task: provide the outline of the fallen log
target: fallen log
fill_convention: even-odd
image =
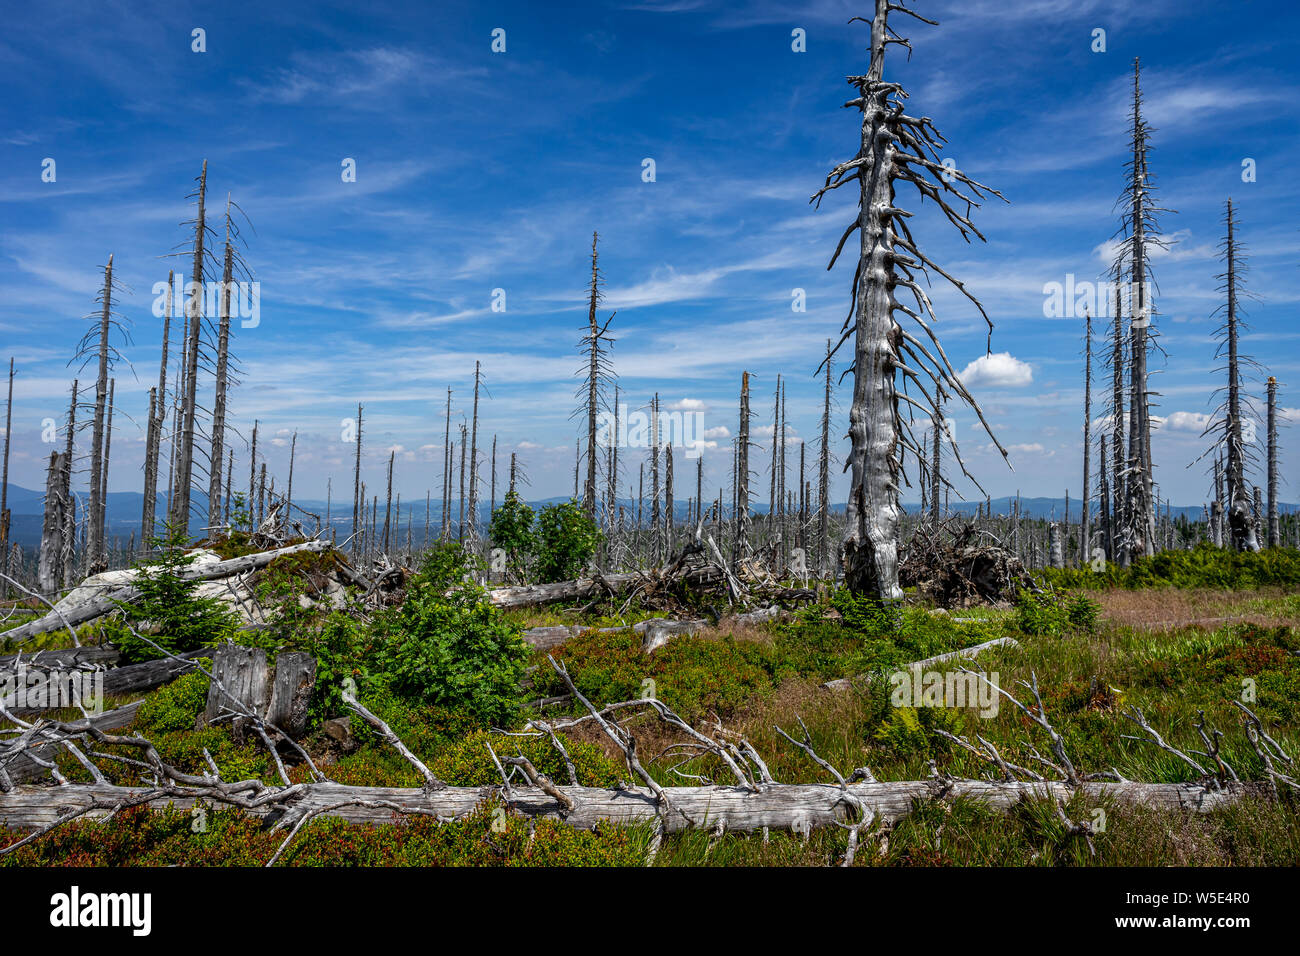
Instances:
[[[103,646],[84,646],[80,647],[53,649],[44,649],[28,653],[22,653],[0,656],[0,671],[13,670],[20,660],[26,668],[55,669],[68,669],[94,665],[112,665],[120,659],[120,652],[115,648]]]
[[[65,626],[74,627],[114,610],[122,603],[130,603],[140,597],[140,591],[130,584],[112,588],[92,598],[48,613],[34,621],[19,626],[3,633],[5,639],[16,643]],[[271,551],[261,552],[181,571],[178,577],[191,581],[202,581],[228,577],[265,567],[278,557],[306,552],[319,552],[329,549],[329,541],[313,540]]]
[[[632,631],[643,636],[642,649],[643,653],[650,653],[665,644],[674,637],[697,634],[708,622],[701,619],[678,620],[658,617],[646,619],[633,625],[592,628],[575,625],[556,625],[536,627],[523,631],[523,640],[536,650],[550,650],[563,644],[572,638],[585,633],[605,634]]]
[[[488,590],[488,598],[494,606],[507,609],[534,606],[566,600],[572,600],[591,596],[599,587],[607,587],[615,593],[619,593],[644,580],[643,576],[637,573],[606,575],[598,579],[588,578],[552,583],[504,587]]]
[[[75,729],[85,729],[92,725],[103,731],[120,730],[130,725],[143,701],[138,700],[96,716],[78,721],[69,726]],[[49,770],[32,759],[28,752],[19,752],[8,757],[8,763],[3,766],[14,784],[31,783],[47,777]],[[49,743],[39,745],[29,752],[49,763],[61,748],[58,744]]]
[[[772,829],[802,832],[851,820],[853,801],[884,826],[900,821],[928,800],[965,798],[1003,812],[1029,798],[1065,802],[1080,792],[1091,800],[1170,811],[1210,812],[1250,796],[1266,796],[1266,784],[1232,782],[1219,789],[1195,783],[1093,782],[1074,789],[1063,782],[955,780],[925,780],[849,784],[845,789],[833,784],[770,784],[756,791],[736,786],[663,787],[672,811],[661,811],[655,794],[647,788],[607,789],[572,786],[555,788],[571,803],[572,810],[539,787],[513,787],[511,810],[527,817],[555,819],[584,830],[603,822],[627,826],[660,820],[666,833],[701,828],[748,832]],[[358,787],[329,782],[299,785],[281,801],[270,799],[246,812],[283,823],[309,815],[338,818],[354,823],[392,823],[397,813],[435,815],[448,821],[462,817],[501,791],[495,787],[445,787],[441,789]],[[138,787],[72,783],[58,788],[21,786],[0,795],[0,824],[15,830],[49,827],[71,813],[82,812],[89,818],[104,817],[114,805],[143,803],[156,810],[171,806],[189,810],[199,799]]]
[[[150,691],[195,668],[195,661],[213,653],[211,648],[183,652],[175,657],[107,669],[102,672],[100,687],[104,696],[120,696]],[[35,685],[18,689],[0,700],[0,706],[19,715],[38,713],[40,708],[22,707],[20,701],[37,696],[49,681],[45,681]]]
[[[1019,643],[1012,637],[1003,637],[970,647],[941,654],[905,665],[901,669],[922,670],[948,662],[963,659],[972,659],[985,650],[1000,646],[1016,647]],[[856,684],[869,683],[880,677],[877,672],[854,677],[831,680],[819,685],[822,690],[839,692],[847,690]]]

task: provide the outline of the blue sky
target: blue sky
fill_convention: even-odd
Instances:
[[[445,387],[455,389],[454,416],[468,415],[474,362],[481,359],[490,395],[482,399],[480,445],[497,435],[502,462],[517,449],[537,498],[571,491],[577,379],[591,232],[599,229],[615,370],[633,407],[659,392],[664,403],[703,411],[707,487],[726,484],[741,370],[754,373],[756,426],[768,421],[776,374],[786,376],[792,437],[815,440],[821,395],[815,367],[848,310],[850,262],[824,269],[856,201],[846,188],[814,210],[807,202],[832,166],[857,152],[859,123],[844,76],[865,70],[866,3],[646,1],[620,5],[489,3],[321,4],[56,3],[9,9],[0,43],[0,358],[17,358],[11,481],[36,488],[43,480],[42,418],[63,418],[76,343],[86,328],[107,255],[131,293],[118,302],[132,334],[117,375],[112,491],[139,490],[147,389],[156,381],[161,322],[151,314],[152,288],[178,260],[162,258],[186,242],[187,196],[206,157],[212,207],[230,193],[250,217],[245,256],[261,284],[260,325],[237,330],[232,343],[243,369],[230,412],[241,437],[260,419],[270,471],[285,475],[289,434],[299,431],[296,487],[313,498],[350,484],[351,446],[340,440],[340,421],[366,405],[366,473],[377,488],[389,448],[398,448],[396,482],[408,501],[439,490]],[[966,410],[953,412],[964,459],[991,494],[1057,495],[1080,490],[1081,321],[1043,316],[1044,284],[1100,277],[1117,224],[1132,57],[1142,56],[1156,176],[1171,248],[1157,259],[1160,416],[1153,455],[1163,493],[1182,505],[1205,500],[1199,419],[1210,410],[1223,200],[1234,197],[1252,260],[1249,349],[1282,382],[1282,405],[1299,409],[1295,314],[1300,292],[1299,186],[1290,165],[1300,133],[1300,12],[1290,3],[1250,2],[1221,30],[1220,3],[1080,0],[924,0],[915,6],[942,26],[901,23],[915,54],[893,49],[886,75],[908,85],[912,112],[933,117],[962,170],[1006,194],[976,214],[988,243],[968,245],[904,188],[922,246],[982,299],[996,325],[991,350],[1007,356],[971,367],[970,385],[1011,454],[1011,473]],[[954,364],[964,369],[985,353],[984,325],[971,306],[936,282],[937,329]],[[850,382],[839,386],[835,435],[844,436]],[[1294,428],[1283,435],[1283,475],[1289,474]],[[248,469],[244,438],[234,436],[238,472]],[[192,29],[206,30],[206,53],[191,52]],[[341,182],[341,161],[356,159],[356,182]],[[1091,52],[1093,29],[1106,29],[1106,53]],[[44,158],[56,160],[57,182],[41,181]],[[493,29],[506,30],[506,52],[491,52]],[[806,53],[791,50],[793,29],[806,30]],[[505,289],[506,312],[491,311],[493,289]],[[806,312],[791,310],[794,288],[806,290]],[[1241,181],[1245,158],[1255,160],[1256,182]],[[642,181],[644,159],[655,160],[655,182]]]

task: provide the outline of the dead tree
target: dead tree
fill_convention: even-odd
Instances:
[[[750,485],[750,465],[749,461],[751,412],[750,406],[749,371],[742,373],[742,385],[740,394],[738,435],[735,452],[735,472],[734,481],[735,493],[734,518],[736,525],[733,564],[738,565],[749,557],[751,546]],[[704,503],[701,499],[698,506],[703,510]]]
[[[104,281],[98,299],[100,307],[96,323],[79,342],[75,360],[82,359],[82,368],[93,359],[97,362],[96,386],[92,438],[90,484],[86,522],[87,540],[85,558],[88,572],[93,573],[103,570],[106,564],[102,501],[104,460],[103,456],[109,385],[109,372],[121,355],[110,343],[110,331],[115,328],[125,337],[126,333],[112,309],[115,284],[113,276],[113,256],[110,255],[104,269]]]
[[[1084,409],[1083,462],[1079,562],[1081,566],[1087,563],[1090,552],[1090,529],[1091,507],[1090,484],[1091,443],[1091,393],[1092,371],[1092,326],[1090,313],[1085,310],[1085,374]]]
[[[1217,331],[1219,344],[1215,357],[1226,362],[1218,371],[1227,373],[1227,385],[1214,393],[1224,396],[1202,435],[1214,435],[1211,449],[1201,456],[1222,450],[1226,451],[1227,518],[1232,546],[1236,550],[1258,551],[1260,547],[1250,513],[1250,490],[1245,478],[1248,463],[1253,460],[1253,449],[1244,440],[1244,418],[1249,413],[1252,427],[1256,417],[1250,398],[1242,393],[1242,367],[1253,369],[1258,367],[1253,358],[1240,354],[1239,335],[1244,325],[1240,298],[1249,294],[1242,291],[1241,281],[1248,268],[1236,238],[1237,221],[1231,198],[1226,203],[1225,219],[1226,235],[1220,246],[1225,261],[1225,271],[1216,276],[1221,282],[1219,289],[1225,296],[1225,302],[1214,311],[1223,316],[1223,323]]]
[[[1124,450],[1126,429],[1128,422],[1124,392],[1124,377],[1126,362],[1124,323],[1119,283],[1116,287],[1112,325],[1112,342],[1108,363],[1112,373],[1111,416],[1111,459],[1110,478],[1112,499],[1110,536],[1107,557],[1123,565],[1128,561],[1126,509],[1127,505],[1126,485],[1128,472],[1125,466]]]
[[[75,448],[76,415],[79,380],[74,380],[71,391],[61,484],[61,492],[66,505],[62,535],[62,540],[60,585],[70,585],[74,577],[74,566],[76,558],[76,502],[72,492],[73,459]]]
[[[1113,554],[1112,547],[1113,528],[1110,503],[1111,493],[1107,470],[1106,436],[1104,432],[1100,437],[1099,452],[1099,516],[1102,526],[1101,531],[1106,555]]]
[[[8,393],[6,408],[5,442],[2,471],[0,471],[0,572],[7,576],[10,570],[9,539],[11,519],[7,501],[8,495],[8,481],[10,450],[12,438],[12,415],[14,368],[14,361],[11,356],[9,368]],[[0,597],[7,596],[9,588],[7,582],[0,586]]]
[[[830,565],[829,526],[830,500],[830,432],[832,385],[832,343],[828,338],[825,365],[823,412],[821,420],[821,446],[819,451],[818,474],[818,497],[819,517],[818,540],[818,576],[825,576]]]
[[[167,370],[169,355],[170,324],[174,308],[174,271],[169,271],[164,302],[162,341],[160,353],[159,379],[156,391],[156,401],[151,402],[151,414],[147,429],[144,471],[144,499],[142,509],[141,542],[147,548],[155,535],[156,511],[161,441],[167,418]]]
[[[393,467],[395,456],[395,450],[390,450],[390,457],[387,469],[385,518],[382,535],[382,551],[385,556],[389,555],[390,543],[390,527],[392,515],[392,487]]]
[[[480,363],[476,360],[469,465],[469,497],[468,501],[469,523],[467,534],[470,549],[475,550],[478,540],[478,511],[479,507],[478,492],[479,481],[478,469],[477,441],[479,396],[481,381],[481,372]]]
[[[229,345],[231,310],[231,296],[237,268],[243,269],[243,261],[235,246],[240,233],[231,213],[232,202],[228,194],[225,222],[225,239],[215,375],[215,389],[212,416],[211,448],[209,457],[208,524],[214,527],[221,523],[221,462],[223,455],[230,359]]]
[[[354,467],[354,497],[351,532],[352,544],[352,554],[354,558],[360,553],[361,523],[363,517],[364,501],[360,478],[362,441],[362,424],[363,406],[358,403],[355,437],[356,445]]]
[[[41,539],[38,556],[37,587],[42,594],[52,594],[57,592],[62,560],[61,550],[66,520],[67,500],[63,494],[62,478],[66,465],[63,453],[51,452],[48,464]]]
[[[946,142],[929,119],[904,113],[906,94],[901,85],[883,80],[885,52],[889,44],[910,45],[888,27],[889,13],[899,13],[932,24],[897,0],[876,0],[871,27],[870,65],[867,74],[847,78],[859,94],[845,105],[862,113],[861,146],[858,155],[834,168],[812,200],[816,204],[831,190],[856,180],[859,188],[858,215],[841,238],[827,268],[832,268],[851,233],[859,231],[860,251],[851,286],[852,308],[837,349],[852,336],[854,340],[854,389],[850,415],[850,483],[842,557],[847,587],[880,600],[902,599],[898,576],[900,459],[905,449],[918,447],[910,428],[913,407],[928,415],[938,413],[938,398],[925,385],[950,392],[973,409],[1005,458],[1005,454],[974,399],[962,383],[931,328],[935,315],[920,279],[938,272],[977,307],[992,332],[992,322],[972,294],[919,249],[906,220],[912,215],[896,204],[896,184],[908,183],[933,202],[964,238],[984,238],[968,216],[989,194],[1000,195],[944,164],[939,152]],[[911,334],[894,317],[901,310],[922,330],[922,338]],[[894,297],[900,286],[915,299],[915,311]],[[955,210],[947,196],[967,205],[967,215]],[[923,399],[924,405],[907,394],[909,381]],[[908,404],[908,416],[900,415],[900,402]],[[896,386],[900,373],[905,383],[902,393]],[[959,467],[968,475],[952,443]]]
[[[599,410],[605,405],[604,382],[612,372],[605,353],[605,343],[614,341],[606,334],[616,312],[611,314],[602,327],[597,320],[597,308],[603,296],[601,289],[602,276],[598,266],[597,233],[593,231],[592,239],[588,321],[585,333],[581,341],[580,349],[587,357],[586,375],[579,389],[579,396],[585,396],[586,438],[587,442],[586,475],[583,493],[583,507],[590,518],[596,515],[597,460],[597,422]]]
[[[186,311],[187,316],[183,360],[182,424],[178,447],[174,495],[171,503],[170,520],[173,527],[185,533],[189,526],[194,459],[197,407],[197,383],[204,317],[205,246],[208,229],[206,222],[206,177],[207,163],[205,159],[195,195],[197,210],[194,227],[192,272]]]
[[[115,379],[110,379],[105,418],[104,441],[102,458],[101,481],[99,499],[99,511],[96,520],[100,528],[102,545],[101,549],[105,556],[100,563],[107,569],[107,553],[106,514],[113,414],[115,393]]]
[[[1148,247],[1162,249],[1168,246],[1160,234],[1156,213],[1169,211],[1157,208],[1153,201],[1154,185],[1148,162],[1151,128],[1143,118],[1139,60],[1135,59],[1130,129],[1132,154],[1126,165],[1126,187],[1127,209],[1120,229],[1115,262],[1115,275],[1129,279],[1129,414],[1125,519],[1127,540],[1126,558],[1154,555],[1156,542],[1151,451],[1151,393],[1149,389],[1148,358],[1156,332],[1152,323],[1156,312],[1151,291],[1153,285]]]
[[[447,393],[444,438],[444,457],[440,537],[444,541],[448,540],[450,534],[451,478],[453,457],[450,435],[450,419],[452,390],[448,386]]]
[[[1275,377],[1269,376],[1267,383],[1267,539],[1269,548],[1279,547],[1281,543],[1278,502],[1277,414],[1277,383]]]

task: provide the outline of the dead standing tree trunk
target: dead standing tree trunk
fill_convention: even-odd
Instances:
[[[144,499],[142,508],[141,545],[147,549],[155,536],[155,529],[160,449],[166,418],[167,399],[166,383],[171,319],[174,307],[173,292],[174,272],[169,272],[164,303],[163,327],[160,364],[159,383],[151,398],[150,418],[147,431],[144,471]]]
[[[1091,433],[1092,331],[1091,314],[1085,310],[1085,372],[1082,495],[1081,504],[1082,508],[1080,534],[1079,559],[1080,567],[1087,563],[1090,553],[1090,537],[1091,499],[1090,490]]]
[[[1125,517],[1127,498],[1125,491],[1128,473],[1124,463],[1124,440],[1126,425],[1124,382],[1125,357],[1123,316],[1119,286],[1117,282],[1115,293],[1112,332],[1112,346],[1109,360],[1112,374],[1111,417],[1112,421],[1111,442],[1111,463],[1110,478],[1112,501],[1107,557],[1123,565],[1128,563],[1129,549],[1127,545],[1128,523]]]
[[[184,366],[183,420],[178,450],[174,497],[171,504],[170,521],[173,527],[182,533],[188,534],[192,488],[197,404],[197,383],[204,303],[204,281],[206,226],[205,209],[207,160],[203,164],[196,195],[197,207],[193,245],[193,262],[191,279],[188,291],[186,333],[183,362]]]
[[[102,522],[103,454],[105,435],[105,421],[108,398],[109,372],[112,362],[109,335],[115,323],[112,311],[113,279],[113,257],[111,254],[104,269],[104,282],[99,298],[101,307],[98,324],[82,339],[78,349],[78,356],[88,363],[93,355],[97,360],[98,367],[96,379],[95,407],[92,428],[91,466],[87,523],[86,561],[88,573],[95,573],[104,570],[104,530]]]
[[[1154,555],[1156,540],[1150,417],[1151,395],[1149,388],[1148,356],[1155,333],[1152,323],[1156,310],[1152,301],[1148,247],[1165,248],[1155,214],[1162,211],[1152,204],[1154,187],[1148,165],[1151,129],[1143,118],[1139,62],[1135,59],[1131,125],[1132,155],[1127,165],[1129,181],[1126,189],[1129,207],[1125,219],[1127,234],[1119,244],[1116,262],[1117,275],[1123,275],[1123,265],[1127,262],[1130,285],[1130,339],[1128,368],[1130,376],[1126,526],[1128,543],[1127,558]]]
[[[54,594],[58,589],[62,560],[62,545],[66,522],[67,499],[63,493],[62,480],[66,465],[64,453],[51,452],[48,465],[41,540],[39,549],[37,575],[37,589],[44,594]]]
[[[222,524],[221,477],[220,465],[223,457],[224,435],[227,407],[227,392],[229,377],[229,345],[232,287],[238,258],[233,244],[239,233],[230,216],[232,203],[228,194],[225,222],[226,228],[215,378],[215,389],[212,419],[211,451],[209,458],[209,505],[208,524],[214,527]]]
[[[1277,416],[1277,382],[1275,377],[1270,376],[1267,381],[1267,539],[1269,548],[1279,547],[1281,543],[1278,503]]]
[[[591,257],[591,276],[589,294],[588,324],[581,346],[588,359],[585,379],[580,388],[580,395],[585,393],[586,433],[587,442],[586,475],[583,493],[583,507],[589,517],[595,517],[597,498],[597,425],[599,410],[604,404],[604,380],[611,372],[605,357],[604,342],[613,340],[606,335],[615,313],[611,314],[602,327],[597,320],[597,308],[603,296],[601,289],[602,277],[598,266],[597,233],[593,231]]]
[[[1216,358],[1226,358],[1227,385],[1225,397],[1204,434],[1220,433],[1211,449],[1226,445],[1227,518],[1232,547],[1240,551],[1258,551],[1260,547],[1251,516],[1251,494],[1245,479],[1246,465],[1251,453],[1243,437],[1243,405],[1250,409],[1250,398],[1243,399],[1241,387],[1241,366],[1256,367],[1252,357],[1240,355],[1239,336],[1243,322],[1239,303],[1241,278],[1246,270],[1246,263],[1240,254],[1235,234],[1237,222],[1232,201],[1228,199],[1225,213],[1226,236],[1221,246],[1226,270],[1218,276],[1227,301],[1217,310],[1223,313],[1224,323],[1218,331],[1221,339]]]
[[[8,392],[6,410],[5,443],[2,474],[0,472],[0,571],[7,576],[10,570],[9,542],[10,524],[10,515],[8,505],[8,481],[10,450],[12,438],[12,414],[14,367],[14,361],[11,356],[9,367]],[[9,589],[7,581],[0,585],[0,597],[7,597]]]
[[[829,523],[830,503],[829,499],[830,479],[830,430],[832,383],[832,343],[828,339],[825,363],[824,399],[821,423],[821,446],[819,451],[818,474],[818,495],[819,517],[818,540],[818,577],[825,576],[830,566]]]
[[[870,65],[867,75],[848,78],[860,95],[846,104],[862,112],[861,149],[856,157],[834,168],[812,200],[817,204],[828,191],[855,180],[860,184],[858,216],[842,237],[828,267],[832,267],[853,230],[860,232],[860,253],[852,284],[853,307],[839,344],[854,337],[854,389],[850,417],[850,484],[843,558],[846,583],[851,590],[891,602],[902,598],[898,575],[900,457],[905,448],[918,448],[910,433],[911,406],[937,415],[937,396],[928,392],[922,376],[966,402],[993,436],[981,410],[958,377],[930,326],[935,319],[929,298],[917,278],[936,271],[978,307],[992,331],[992,322],[967,289],[919,250],[906,221],[912,215],[895,204],[895,184],[907,181],[936,205],[965,238],[984,238],[968,217],[951,208],[945,193],[967,204],[968,211],[995,192],[944,164],[938,152],[945,142],[929,119],[904,114],[905,92],[900,85],[882,80],[885,52],[889,43],[911,47],[888,27],[889,13],[900,13],[933,24],[899,2],[876,0],[871,27]],[[903,329],[893,315],[901,310],[919,326],[930,345]],[[925,406],[895,388],[899,373],[925,398]],[[915,300],[915,311],[894,298],[897,287],[906,288]],[[899,402],[910,405],[907,422],[900,414]]]

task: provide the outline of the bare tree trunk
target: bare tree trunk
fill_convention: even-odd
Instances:
[[[448,540],[450,533],[451,477],[453,460],[453,454],[450,436],[450,418],[452,391],[448,386],[447,394],[444,439],[444,457],[441,526],[441,540]]]
[[[93,424],[87,534],[86,562],[88,574],[103,570],[104,550],[104,530],[100,519],[102,512],[101,499],[106,406],[108,398],[109,348],[109,332],[111,324],[113,255],[110,255],[104,270],[104,285],[100,296],[101,310],[97,351],[98,355],[95,408]]]
[[[1277,383],[1275,377],[1270,376],[1267,381],[1267,492],[1268,496],[1267,511],[1267,539],[1269,548],[1278,548],[1281,543],[1278,503],[1278,470],[1276,410],[1277,406]]]
[[[494,433],[492,442],[491,459],[490,496],[489,521],[496,508],[497,468],[497,435]],[[426,517],[426,539],[427,537],[427,515]]]
[[[38,558],[37,589],[44,594],[52,594],[58,590],[58,579],[61,563],[61,545],[66,522],[66,509],[67,501],[62,492],[62,478],[67,466],[65,456],[58,452],[51,452],[48,465],[41,540]]]
[[[12,440],[12,413],[14,370],[14,361],[11,356],[9,367],[8,394],[6,408],[5,443],[2,471],[0,475],[0,571],[7,575],[10,571],[9,539],[11,519],[7,501],[10,448]],[[8,597],[9,586],[6,580],[0,587],[0,597]]]
[[[358,404],[355,439],[356,445],[354,468],[354,501],[351,530],[352,542],[352,553],[354,557],[360,552],[359,545],[361,541],[361,523],[363,519],[364,497],[361,488],[360,472],[361,468],[362,424],[363,406]]]
[[[1091,437],[1092,326],[1090,313],[1085,311],[1085,379],[1082,496],[1081,502],[1082,506],[1079,555],[1080,567],[1087,563],[1090,551],[1090,532],[1091,504],[1090,485]]]
[[[78,389],[78,381],[74,379],[70,401],[62,476],[61,494],[66,505],[62,535],[62,540],[60,586],[71,585],[74,575],[76,544],[76,513],[75,498],[72,493],[72,476],[75,445],[76,416]]]
[[[460,431],[459,493],[459,517],[457,531],[458,539],[463,542],[465,538],[465,468],[467,428],[466,424],[460,424]]]
[[[382,535],[382,550],[385,556],[390,553],[390,526],[392,515],[392,482],[395,451],[391,451],[387,469],[386,496],[386,503],[385,518]]]
[[[832,343],[828,338],[825,371],[823,413],[821,423],[821,444],[818,467],[818,501],[819,505],[818,552],[818,576],[824,576],[830,567],[829,525],[830,501],[830,452],[829,448],[832,386],[831,382],[832,370]]]
[[[150,420],[146,451],[141,539],[142,545],[147,548],[155,535],[156,513],[161,441],[167,418],[167,367],[169,355],[170,324],[174,307],[173,291],[174,287],[174,272],[169,271],[166,295],[160,363],[159,381],[156,391],[157,397],[153,415]]]
[[[257,442],[259,422],[255,420],[251,435],[249,485],[248,497],[246,505],[250,526],[255,528],[255,522],[257,495]]]
[[[1110,508],[1110,489],[1107,471],[1106,436],[1104,432],[1100,437],[1099,458],[1099,494],[1100,516],[1104,546],[1106,555],[1113,555],[1113,527]],[[1090,551],[1084,560],[1091,556]]]
[[[222,280],[213,412],[212,417],[211,449],[209,457],[208,525],[214,527],[221,523],[221,472],[220,465],[223,455],[227,400],[230,322],[230,303],[234,274],[234,256],[230,207],[230,200],[228,195],[226,215],[226,234]]]
[[[100,529],[101,550],[102,554],[100,564],[107,568],[106,555],[107,551],[106,514],[108,491],[108,479],[111,444],[112,425],[115,391],[115,379],[110,379],[108,398],[105,414],[105,422],[99,502],[99,512],[96,519]]]
[[[842,559],[848,588],[884,602],[903,598],[898,579],[900,457],[902,449],[917,445],[902,434],[896,378],[900,372],[912,379],[937,414],[937,394],[932,398],[920,379],[923,373],[937,390],[947,390],[964,400],[988,430],[983,414],[949,362],[930,326],[935,319],[928,295],[914,275],[937,270],[978,307],[973,297],[914,244],[907,222],[908,213],[896,206],[895,183],[902,180],[933,201],[962,235],[983,238],[968,215],[990,191],[953,168],[936,175],[937,163],[926,157],[947,148],[929,120],[904,114],[906,94],[899,85],[882,80],[887,43],[899,41],[886,24],[891,11],[925,19],[890,0],[876,0],[871,29],[870,64],[867,74],[849,79],[861,95],[845,105],[862,111],[861,146],[857,156],[833,169],[815,199],[856,178],[859,186],[859,214],[839,242],[831,266],[854,229],[860,232],[860,251],[851,287],[853,307],[842,341],[854,338],[854,392],[850,410],[851,476]],[[904,330],[893,316],[900,308],[916,322],[930,346]],[[901,304],[894,295],[902,287],[915,298],[915,311]],[[967,205],[965,214],[952,207],[944,197],[945,191]]]
[[[1113,335],[1111,361],[1112,373],[1112,460],[1110,476],[1113,501],[1108,559],[1126,566],[1129,558],[1127,509],[1128,497],[1126,491],[1129,476],[1124,462],[1125,408],[1123,379],[1125,360],[1122,313],[1119,288],[1117,283],[1113,321]]]
[[[1131,234],[1128,246],[1132,295],[1130,331],[1130,418],[1128,439],[1131,479],[1128,484],[1130,507],[1128,515],[1133,556],[1155,554],[1155,521],[1152,467],[1150,456],[1150,397],[1148,389],[1149,327],[1156,310],[1149,300],[1146,246],[1149,231],[1154,227],[1150,194],[1152,188],[1147,166],[1149,130],[1141,115],[1140,64],[1135,58],[1132,118],[1132,149],[1129,214]]]
[[[479,506],[478,491],[479,484],[477,446],[478,412],[480,384],[480,363],[476,360],[469,467],[469,492],[468,509],[469,515],[468,540],[470,549],[475,551],[478,539],[478,510]]]
[[[191,292],[187,307],[183,409],[183,424],[177,460],[177,472],[170,520],[178,530],[188,536],[195,441],[195,422],[197,411],[197,378],[203,314],[204,246],[206,235],[205,205],[207,163],[205,159],[199,181],[197,200]]]
[[[1244,472],[1245,454],[1243,439],[1238,340],[1237,289],[1237,260],[1234,228],[1236,224],[1232,201],[1228,200],[1226,206],[1227,237],[1224,245],[1226,270],[1223,275],[1227,297],[1225,322],[1227,346],[1228,382],[1226,429],[1228,465],[1227,474],[1227,486],[1229,503],[1228,515],[1233,547],[1240,551],[1259,551],[1259,545],[1250,516],[1250,500]]]

